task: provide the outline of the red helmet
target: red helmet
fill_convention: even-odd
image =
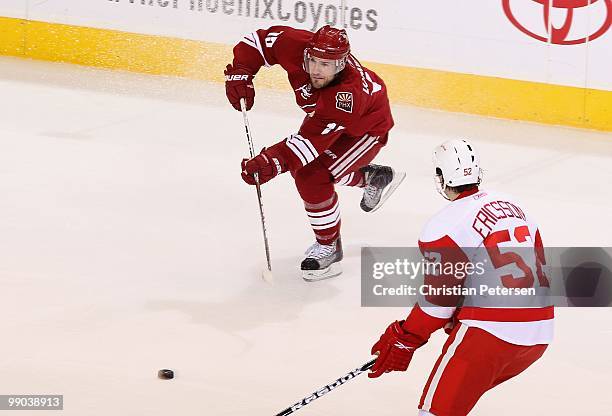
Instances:
[[[332,59],[337,60],[346,58],[351,50],[346,31],[342,29],[333,28],[329,25],[325,25],[316,32],[308,45],[309,53],[313,56],[325,59]]]
[[[316,32],[307,46],[304,51],[304,69],[309,73],[309,59],[312,57],[334,60],[336,68],[335,72],[338,73],[344,69],[346,64],[346,59],[350,52],[350,46],[346,31],[342,29],[333,28],[329,25],[325,25]]]

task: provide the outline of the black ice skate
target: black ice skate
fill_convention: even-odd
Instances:
[[[339,263],[343,257],[343,252],[340,237],[332,243],[328,245],[324,245],[317,242],[310,247],[306,253],[306,258],[302,261],[301,268],[304,280],[311,282],[326,279],[337,276],[343,272]]]
[[[403,172],[397,172],[389,166],[385,166],[370,164],[360,169],[364,172],[366,186],[364,188],[364,193],[360,205],[363,211],[368,212],[373,212],[380,208],[384,203],[398,187],[407,175]]]

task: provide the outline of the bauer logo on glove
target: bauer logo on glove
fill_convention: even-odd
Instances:
[[[236,110],[241,111],[240,100],[244,97],[247,111],[251,109],[254,103],[255,91],[253,83],[253,76],[248,69],[239,66],[235,67],[229,64],[224,71],[225,77],[226,94],[229,101]]]

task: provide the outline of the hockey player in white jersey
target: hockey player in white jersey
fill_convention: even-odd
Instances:
[[[450,335],[425,385],[419,404],[419,415],[454,416],[467,415],[486,391],[519,374],[540,358],[552,340],[554,311],[548,300],[549,283],[542,267],[545,261],[540,230],[521,204],[511,197],[479,188],[482,177],[479,158],[473,146],[467,140],[451,140],[437,147],[433,155],[436,185],[440,194],[451,202],[426,224],[419,240],[420,250],[427,261],[455,265],[481,262],[480,275],[468,279],[446,274],[426,274],[424,287],[459,288],[461,295],[441,296],[436,294],[422,296],[404,321],[394,321],[372,348],[372,354],[380,355],[368,377],[375,378],[387,372],[406,370],[416,349],[424,345],[434,331],[444,328]],[[494,296],[474,290],[482,286],[510,292],[510,296]],[[522,291],[535,295],[511,296]]]

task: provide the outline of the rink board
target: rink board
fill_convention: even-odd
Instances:
[[[546,77],[539,77],[541,62],[537,64],[524,60],[534,79],[511,79],[498,67],[482,67],[487,74],[464,73],[460,71],[472,72],[470,67],[452,66],[450,56],[440,67],[453,70],[427,68],[405,65],[409,62],[379,51],[371,53],[369,48],[361,56],[366,56],[365,64],[379,73],[387,83],[391,100],[396,103],[408,104],[450,111],[608,131],[612,131],[612,91],[606,90],[608,80],[600,77],[600,83],[588,83],[584,74],[565,73],[548,65]],[[167,75],[222,82],[223,67],[232,59],[228,30],[216,37],[219,43],[201,39],[203,35],[192,31],[193,41],[178,37],[61,23],[56,22],[73,19],[49,14],[51,22],[31,20],[31,12],[28,19],[15,17],[0,18],[0,54],[162,75]],[[275,68],[259,72],[256,82],[258,86],[283,89],[288,88],[285,74],[280,70]],[[376,38],[377,34],[363,26],[360,31],[349,31],[354,44],[364,42],[368,47],[367,35]],[[552,81],[558,73],[566,85],[537,81],[538,79]],[[138,27],[139,32],[152,32],[151,27]],[[241,23],[242,33],[253,25]],[[232,33],[230,37],[239,39],[238,33]],[[586,88],[590,85],[597,85],[603,88]],[[428,56],[422,56],[423,63],[428,60]],[[581,67],[582,63],[578,62],[572,66]],[[83,20],[84,24],[96,22]]]

